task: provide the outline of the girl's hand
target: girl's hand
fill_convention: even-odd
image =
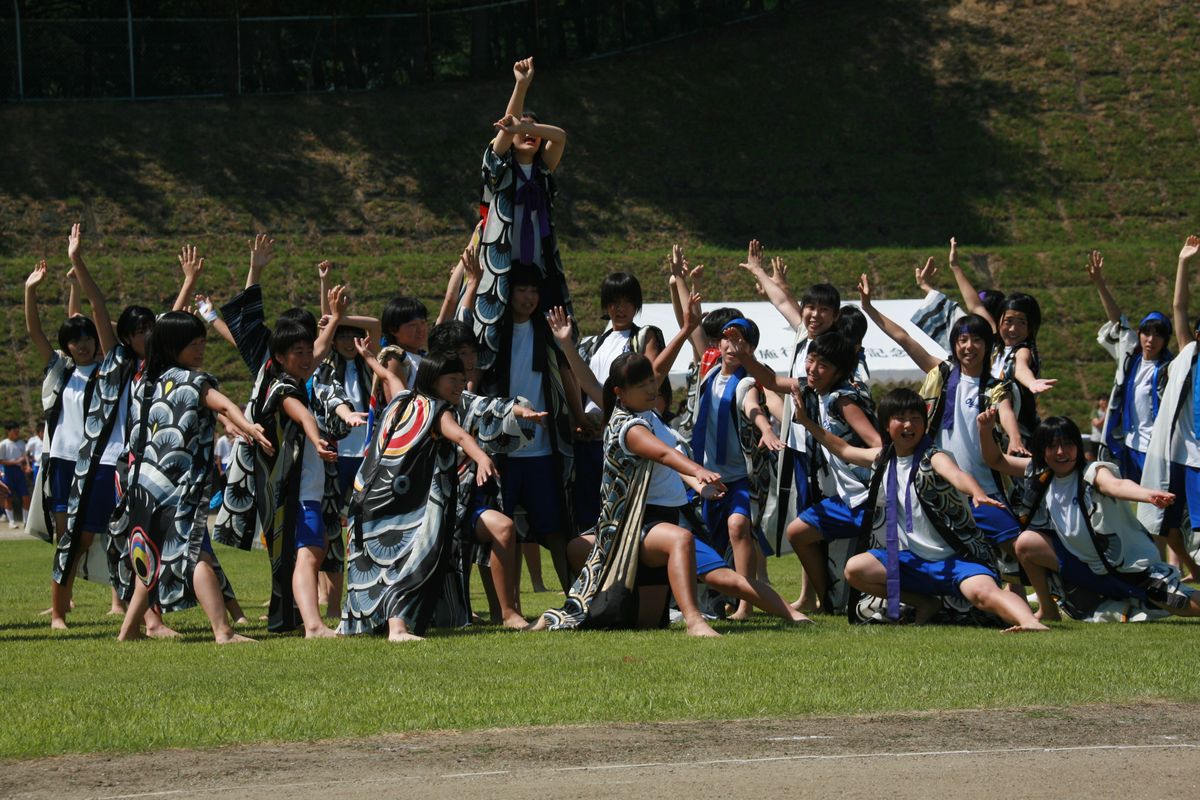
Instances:
[[[781,288],[787,290],[787,279],[788,265],[784,262],[782,258],[777,256],[772,258],[770,262],[772,270],[771,280]]]
[[[65,277],[72,288],[79,290],[79,282],[77,274],[73,266],[65,272]]]
[[[1164,509],[1173,504],[1176,499],[1174,493],[1156,490],[1150,490],[1146,501],[1158,508]]]
[[[1200,251],[1200,238],[1194,235],[1189,235],[1186,239],[1184,247],[1180,250],[1179,259],[1182,262],[1188,261]]]
[[[994,429],[998,418],[998,408],[992,407],[977,415],[977,422],[981,435],[986,434],[990,435]]]
[[[483,486],[496,477],[497,473],[494,463],[488,456],[484,455],[482,459],[477,461],[476,482],[476,486]]]
[[[682,246],[678,244],[673,244],[668,259],[670,274],[678,279],[686,278],[685,261],[684,254]]]
[[[798,383],[793,385],[790,391],[793,401],[793,420],[803,425],[811,424],[811,420],[807,414],[807,412],[801,385]]]
[[[80,257],[82,252],[82,235],[80,223],[74,223],[71,228],[68,239],[68,258],[72,261]]]
[[[251,266],[260,268],[268,265],[274,257],[274,247],[275,241],[266,234],[258,234],[253,240],[249,240],[251,255]]]
[[[263,426],[259,424],[255,423],[247,429],[239,431],[243,436],[257,444],[263,451],[266,455],[270,456],[274,455],[275,451],[273,446],[270,441],[265,435]]]
[[[1018,439],[1015,439],[1010,442],[1006,453],[1011,456],[1024,457],[1031,457],[1031,454],[1023,442]]]
[[[701,282],[705,268],[705,264],[699,264],[694,268],[690,268],[685,258],[684,265],[684,269],[687,275],[692,291],[697,292],[701,292]]]
[[[520,405],[513,405],[513,415],[515,419],[529,421],[544,427],[547,423],[549,412],[538,412]]]
[[[465,281],[473,285],[478,286],[482,278],[483,271],[479,259],[477,250],[469,244],[464,250],[461,259],[465,273]]]
[[[956,240],[953,236],[950,240],[950,248],[948,260],[951,269],[959,269],[960,267],[957,255],[957,244]]]
[[[869,278],[865,273],[862,273],[857,284],[857,289],[860,294],[860,301],[863,308],[866,309],[871,307],[872,293]]]
[[[933,257],[929,257],[923,267],[918,267],[914,269],[916,282],[919,288],[926,293],[933,291],[932,281],[936,276],[938,268]]]
[[[497,129],[509,134],[517,134],[522,132],[522,121],[515,116],[510,114],[497,121],[492,125]]]
[[[199,257],[195,246],[184,245],[181,249],[178,260],[185,279],[194,282],[199,278],[204,266],[204,259]]]
[[[515,62],[513,68],[513,75],[516,83],[527,87],[531,84],[534,74],[533,56]]]
[[[726,491],[722,483],[719,487],[717,484],[705,484],[700,487],[699,494],[702,499],[707,500],[711,500],[723,497]]]
[[[368,416],[367,412],[351,412],[341,419],[350,427],[355,428],[366,425],[368,420]]]
[[[358,338],[354,339],[355,348],[359,355],[368,360],[374,359],[375,355],[371,347],[372,342],[369,336],[368,337]]]
[[[317,264],[319,279],[323,281],[327,279],[333,265],[329,260],[323,260]]]
[[[207,323],[211,324],[220,316],[212,304],[210,296],[199,293],[195,293],[194,298],[195,304],[199,314]]]
[[[778,452],[783,450],[785,445],[773,431],[769,431],[762,434],[759,445],[762,448],[774,452]]]
[[[318,456],[322,461],[331,462],[336,462],[338,457],[336,448],[332,447],[327,440],[321,439],[316,448]]]
[[[334,324],[344,316],[348,306],[349,298],[344,285],[339,285],[328,291],[328,296],[330,311],[330,323]]]
[[[986,505],[1001,508],[1006,508],[1005,504],[985,494],[981,493],[976,495],[973,495],[971,499],[973,507],[977,508],[982,505]]]
[[[748,246],[748,250],[746,262],[739,264],[740,267],[749,271],[754,275],[762,271],[762,248],[761,243],[757,240],[751,240]]]
[[[693,474],[693,477],[702,485],[711,485],[719,488],[722,492],[727,491],[719,473],[699,466]]]
[[[44,259],[37,263],[25,282],[26,289],[35,290],[38,285],[44,281],[47,271],[47,261]]]
[[[728,327],[722,333],[722,337],[728,341],[733,354],[740,360],[749,357],[753,357],[754,353],[753,349],[745,339],[741,330],[736,327]]]
[[[1037,378],[1027,388],[1034,394],[1040,394],[1050,390],[1057,384],[1058,379],[1043,379]]]
[[[564,308],[560,306],[556,306],[548,311],[546,317],[553,336],[562,347],[574,347],[572,327]]]
[[[1096,250],[1092,250],[1089,254],[1086,268],[1089,279],[1095,282],[1099,281],[1103,281],[1103,270],[1104,260],[1100,251]]]
[[[689,301],[683,310],[683,329],[689,334],[699,326],[702,317],[701,304],[701,295],[696,292],[692,292],[689,297]]]

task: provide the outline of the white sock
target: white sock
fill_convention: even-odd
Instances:
[[[7,520],[10,524],[14,522],[13,511],[7,507],[4,511]]]

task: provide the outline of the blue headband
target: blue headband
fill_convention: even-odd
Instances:
[[[1166,337],[1170,337],[1173,332],[1173,325],[1170,319],[1165,315],[1158,311],[1152,311],[1145,316],[1139,323],[1139,329],[1151,322],[1160,322],[1164,324],[1166,328]]]

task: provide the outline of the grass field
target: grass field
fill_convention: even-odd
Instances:
[[[356,737],[385,732],[620,721],[715,720],[942,709],[1062,706],[1147,700],[1200,701],[1200,691],[1189,667],[1200,655],[1193,623],[1175,620],[1143,625],[1056,624],[1048,635],[1006,636],[992,629],[851,627],[841,618],[822,618],[804,629],[788,628],[760,615],[747,624],[719,623],[722,640],[694,641],[677,629],[667,632],[526,634],[490,629],[434,632],[425,643],[398,646],[373,638],[308,642],[295,636],[268,636],[258,622],[246,631],[263,639],[258,645],[216,647],[198,608],[167,618],[184,636],[179,640],[116,643],[117,620],[105,616],[108,592],[94,583],[80,585],[70,633],[51,635],[46,619],[34,616],[47,602],[48,546],[36,541],[0,542],[0,673],[6,725],[0,726],[0,757],[31,757],[51,754]],[[221,549],[219,554],[249,615],[269,595],[266,555]],[[799,562],[790,557],[769,561],[774,584],[786,596],[799,590]],[[552,602],[553,595],[524,593],[527,616]]]

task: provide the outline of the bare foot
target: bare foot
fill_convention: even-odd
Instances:
[[[913,604],[916,609],[914,620],[914,624],[920,625],[928,623],[942,608],[942,603],[939,599],[931,597],[922,597],[920,600]]]
[[[236,625],[244,625],[249,624],[249,620],[246,616],[242,615],[233,620],[231,624]],[[268,618],[264,615],[261,619],[265,620]]]
[[[505,618],[501,623],[505,628],[524,631],[531,629],[530,623],[522,616],[515,613]]]
[[[388,640],[392,642],[424,641],[424,638],[410,633],[394,632],[389,634]]]
[[[795,611],[804,614],[812,614],[817,613],[818,610],[815,602],[805,602],[803,597],[789,604],[789,607]]]
[[[268,621],[269,617],[268,615],[259,615],[259,621]],[[247,621],[244,617],[240,619],[238,624],[241,624]]]
[[[147,638],[147,634],[143,633],[140,627],[135,627],[131,632],[117,635],[118,641],[129,641],[142,640]]]
[[[793,616],[789,619],[793,624],[800,625],[805,625],[814,624],[812,619],[802,613],[793,610]]]
[[[687,623],[686,631],[688,636],[711,638],[715,637],[719,638],[721,635],[709,626],[706,620],[701,617],[695,621]]]
[[[37,616],[47,616],[53,614],[53,607],[50,607],[38,612]]]
[[[1001,632],[1003,633],[1045,632],[1051,629],[1038,622],[1034,622],[1032,625],[1028,624],[1024,625],[1014,625]]]
[[[124,616],[126,610],[117,606],[112,606],[105,616]]]
[[[164,625],[159,625],[152,628],[148,626],[144,635],[149,638],[160,639],[174,638],[179,636],[178,632]]]
[[[255,643],[257,640],[238,634],[234,633],[224,637],[218,637],[215,642],[220,645],[228,644],[249,643]]]
[[[51,630],[68,630],[68,627],[64,618],[56,617],[51,619]]]
[[[539,618],[531,625],[525,629],[531,632],[539,632],[548,629],[549,624],[544,616],[539,616]]]
[[[1058,621],[1062,620],[1057,604],[1049,606],[1041,606],[1034,614],[1035,619],[1043,622]]]
[[[326,626],[322,626],[321,628],[312,630],[305,630],[305,639],[326,638],[337,638],[337,632]]]

